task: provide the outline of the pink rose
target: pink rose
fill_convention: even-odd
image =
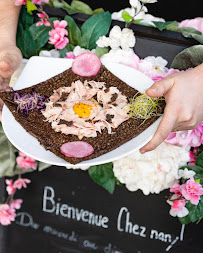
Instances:
[[[49,21],[48,22],[49,18],[50,17],[46,14],[47,13],[43,11],[42,13],[37,13],[37,15],[40,19],[40,21],[35,25],[38,26],[45,25],[46,26],[50,26],[51,25]]]
[[[14,194],[16,190],[13,184],[13,180],[6,179],[5,181],[7,185],[6,189],[9,195],[10,195]]]
[[[195,181],[193,177],[192,177],[188,180],[187,180],[185,184],[181,185],[182,195],[186,198],[184,199],[190,200],[191,203],[195,205],[198,205],[200,198],[201,195],[203,195],[203,190],[202,185],[196,182]]]
[[[27,0],[16,0],[15,3],[16,7],[17,6],[25,5],[27,2]]]
[[[183,20],[183,21],[179,23],[179,27],[191,27],[199,31],[203,34],[203,19],[202,17],[198,17],[193,19],[189,19]]]
[[[67,26],[67,22],[65,20],[59,21],[57,20],[53,22],[54,26],[54,30],[53,28],[49,33],[50,37],[49,38],[49,43],[54,45],[56,49],[62,49],[68,44],[69,40],[66,36],[68,35],[68,31],[64,28]]]
[[[175,212],[182,211],[182,210],[186,203],[184,200],[175,200],[173,203],[172,207],[171,207]]]
[[[4,204],[0,205],[0,223],[5,226],[6,225],[12,224],[11,223],[11,221],[14,221],[16,216],[15,209],[11,208],[10,207],[8,204]]]
[[[22,187],[27,188],[27,184],[32,182],[31,181],[31,180],[24,178],[20,178],[16,180],[13,185],[14,187],[15,188],[20,190]]]
[[[21,205],[23,201],[22,199],[17,199],[11,202],[10,203],[10,208],[15,209],[20,209],[21,207]]]
[[[21,153],[18,154],[23,154],[23,156],[18,156],[16,159],[16,161],[19,167],[20,167],[24,170],[31,168],[35,170],[37,169],[37,167],[36,160],[30,157],[25,155],[25,154],[21,152]]]
[[[180,184],[176,183],[171,187],[170,188],[170,192],[175,193],[177,198],[179,198],[182,194]]]

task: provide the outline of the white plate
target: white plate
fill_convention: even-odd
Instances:
[[[96,165],[113,161],[125,156],[137,150],[150,140],[155,132],[160,121],[160,118],[138,136],[122,145],[118,148],[94,159],[86,161],[73,165],[58,157],[54,153],[45,150],[33,136],[26,132],[22,126],[16,121],[12,114],[6,106],[4,105],[2,115],[2,123],[5,133],[10,141],[15,147],[31,157],[37,160],[54,165],[74,167],[79,167]],[[72,60],[66,59],[60,59],[41,57],[31,57],[14,87],[15,90],[22,89],[46,80],[64,71],[72,66]],[[153,84],[153,81],[145,75],[134,69],[117,63],[104,63],[105,66],[114,74],[129,85],[141,92],[145,90]]]

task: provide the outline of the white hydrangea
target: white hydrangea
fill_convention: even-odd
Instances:
[[[109,34],[109,37],[103,36],[102,36],[96,41],[97,46],[102,47],[106,47],[110,46],[112,50],[113,49],[119,49],[117,48],[128,49],[134,47],[136,41],[133,30],[128,28],[124,28],[121,30],[122,29],[118,26],[114,26],[111,30]]]
[[[142,190],[145,195],[147,195],[150,193],[154,193],[158,194],[163,190],[171,187],[177,180],[177,176],[179,167],[185,165],[190,160],[189,153],[184,147],[180,147],[163,142],[162,144],[158,146],[155,150],[142,154],[138,151],[128,156],[118,160],[114,162],[113,170],[115,175],[121,183],[126,184],[127,189],[130,191]]]

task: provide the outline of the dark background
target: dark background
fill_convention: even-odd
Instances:
[[[175,20],[180,21],[188,18],[191,19],[197,17],[202,17],[203,15],[202,4],[202,0],[158,0],[158,3],[148,4],[146,6],[148,9],[148,13],[158,17],[161,17],[168,21]],[[129,1],[127,0],[114,1],[108,0],[103,1],[99,0],[84,0],[83,2],[87,3],[93,9],[102,7],[104,10],[112,12],[117,11],[118,11],[127,7],[130,7]],[[71,1],[70,0],[66,0],[66,2],[70,3]]]

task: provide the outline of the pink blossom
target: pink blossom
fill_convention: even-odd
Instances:
[[[32,182],[31,181],[31,180],[24,178],[20,178],[15,181],[13,186],[15,186],[13,187],[20,190],[22,187],[27,188],[27,184]]]
[[[37,5],[41,5],[45,3],[49,3],[49,0],[32,0],[32,3]]]
[[[69,59],[75,59],[75,56],[73,52],[67,52],[66,55],[66,57],[64,58]]]
[[[15,209],[20,209],[21,207],[21,205],[23,201],[22,199],[17,199],[11,202],[10,203],[10,208]]]
[[[27,2],[27,0],[16,0],[15,3],[16,7],[17,6],[25,5]]]
[[[202,17],[198,17],[193,19],[188,19],[184,20],[177,25],[180,27],[191,27],[199,31],[203,34],[203,19]]]
[[[15,209],[11,208],[8,204],[4,204],[0,205],[0,223],[3,225],[7,225],[11,224],[11,221],[14,221],[16,216]]]
[[[19,167],[20,167],[24,170],[31,168],[35,170],[37,169],[37,167],[36,160],[28,156],[23,156],[26,154],[22,153],[20,153],[24,155],[22,156],[18,156],[16,159],[16,161]]]
[[[163,76],[157,76],[150,78],[155,82],[157,82],[163,79]]]
[[[197,156],[196,153],[197,155],[197,148],[193,148],[195,149],[192,151],[190,150],[189,152],[190,160],[188,164],[191,165],[195,165],[196,160]]]
[[[10,195],[14,194],[16,190],[13,184],[13,180],[6,179],[5,181],[7,185],[6,189],[9,195]]]
[[[68,31],[64,28],[67,26],[67,22],[65,20],[59,21],[57,20],[53,22],[54,26],[54,30],[53,28],[49,33],[50,37],[49,38],[49,43],[54,45],[56,49],[62,49],[66,46],[69,41],[70,40],[66,37],[64,36],[68,35]]]
[[[182,211],[182,210],[186,203],[184,200],[175,200],[173,203],[172,207],[171,207],[175,212]]]
[[[188,180],[187,180],[185,184],[181,185],[182,195],[183,195],[185,199],[190,200],[191,203],[195,205],[198,205],[200,198],[201,195],[203,195],[203,190],[202,185],[196,182],[195,181],[193,177],[192,177]]]
[[[36,26],[40,26],[44,24],[46,26],[50,26],[51,25],[49,21],[48,22],[49,18],[49,17],[46,12],[43,11],[42,13],[37,13],[37,14],[40,19],[40,20],[36,25]]]
[[[182,194],[182,193],[181,189],[180,184],[176,183],[171,187],[170,188],[170,192],[175,193],[178,199]]]
[[[171,69],[168,70],[164,77],[166,77],[179,72],[183,72],[184,71],[179,71],[181,70],[171,68]]]
[[[174,145],[178,145],[177,144],[181,146],[189,145],[192,147],[196,147],[200,146],[203,142],[203,122],[201,122],[201,123],[197,128],[193,130],[189,130],[181,131],[170,133],[168,137],[166,139],[167,142]]]

